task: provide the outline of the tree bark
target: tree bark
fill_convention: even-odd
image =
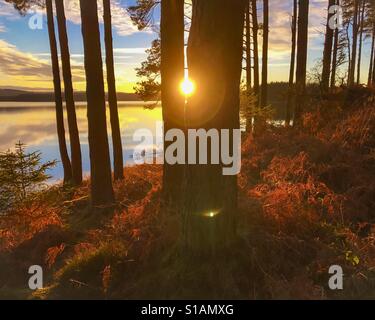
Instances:
[[[72,180],[72,170],[70,160],[68,155],[66,142],[65,135],[64,123],[63,106],[61,88],[61,83],[57,48],[55,30],[54,24],[53,11],[52,0],[46,0],[46,10],[48,29],[49,40],[51,55],[53,78],[55,101],[56,117],[57,131],[59,146],[59,150],[64,172],[64,183],[70,183]]]
[[[368,86],[374,85],[373,84],[373,77],[374,63],[374,59],[375,41],[375,23],[373,26],[372,37],[372,39],[371,52],[369,69],[368,80]]]
[[[354,9],[353,26],[352,31],[353,35],[352,36],[353,40],[352,45],[352,54],[350,68],[349,81],[348,85],[351,86],[355,85],[354,84],[355,76],[355,71],[357,56],[358,33],[358,18],[359,4],[359,0],[355,0],[354,3]]]
[[[121,180],[124,178],[123,167],[124,166],[121,133],[118,110],[118,106],[116,90],[116,85],[114,65],[113,48],[112,28],[111,13],[110,0],[103,0],[103,14],[104,24],[105,40],[106,62],[108,92],[108,99],[110,114],[110,118],[112,138],[113,149],[114,171],[114,180]]]
[[[245,35],[246,33],[246,77],[247,91],[250,92],[252,85],[252,67],[251,46],[251,32],[250,5],[250,1],[248,1],[247,4],[245,16],[246,25],[245,23],[246,30]]]
[[[184,78],[185,61],[184,54],[184,0],[161,0],[161,91],[162,109],[164,125],[164,138],[166,132],[172,129],[185,129],[184,118],[185,98],[179,90],[180,83]],[[164,160],[163,187],[163,194],[166,207],[173,210],[181,207],[182,195],[182,182],[184,175],[184,165],[179,164],[170,165]],[[164,147],[165,151],[173,142],[164,140]]]
[[[257,4],[256,0],[251,0],[252,19],[252,23],[253,29],[252,27],[253,35],[253,44],[254,66],[254,92],[258,97],[259,93],[260,86],[259,73],[259,61],[258,40],[258,29],[259,31],[258,19]]]
[[[332,54],[332,49],[334,32],[332,28],[330,27],[329,22],[333,15],[332,13],[329,13],[330,8],[334,5],[335,5],[335,0],[329,0],[328,3],[327,15],[326,30],[325,42],[324,46],[323,59],[322,82],[322,89],[323,93],[328,93],[329,89],[330,79],[331,68]]]
[[[187,108],[188,129],[227,129],[231,132],[235,129],[239,129],[239,94],[242,65],[244,18],[246,1],[240,0],[195,0],[193,4],[193,14],[188,46],[188,62],[190,75],[196,80],[198,91],[189,101]],[[185,192],[186,200],[183,224],[185,251],[195,254],[214,255],[228,247],[233,243],[236,235],[237,192],[237,176],[223,176],[222,169],[223,165],[195,165],[189,164],[187,171],[187,183]]]
[[[298,30],[298,43],[297,58],[296,81],[296,88],[297,94],[296,101],[296,105],[294,117],[294,126],[300,126],[302,119],[302,111],[304,100],[306,88],[306,76],[307,64],[308,42],[309,2],[309,0],[299,0],[299,7]]]
[[[347,42],[348,56],[348,62],[347,83],[348,87],[350,82],[351,64],[352,62],[351,53],[351,44],[349,32],[349,28],[350,24],[348,22],[348,24],[345,31],[346,33]]]
[[[292,37],[291,60],[290,65],[289,84],[289,88],[287,99],[286,112],[286,116],[285,123],[288,128],[290,125],[291,119],[291,115],[294,93],[293,95],[294,79],[295,68],[296,50],[297,27],[298,2],[295,0],[293,2],[293,13],[291,30],[292,32]]]
[[[59,38],[61,54],[63,76],[64,82],[64,88],[67,114],[70,140],[72,173],[73,177],[73,183],[79,186],[82,182],[82,161],[80,141],[76,114],[73,90],[70,57],[66,25],[66,21],[64,5],[64,0],[55,0],[59,34]]]
[[[112,204],[114,200],[112,184],[111,170],[106,122],[105,97],[103,75],[103,67],[100,42],[100,36],[97,7],[97,1],[89,0],[80,0],[80,4],[82,24],[82,32],[84,47],[84,60],[87,86],[86,90],[87,100],[88,135],[90,154],[91,180],[91,201],[94,206],[100,206]]]
[[[363,0],[362,1],[362,5],[360,21],[360,30],[359,37],[360,35],[359,44],[358,60],[357,69],[357,82],[358,86],[360,84],[361,70],[362,49],[363,41],[364,22],[365,18],[365,8],[366,2]]]
[[[261,100],[261,104],[260,102],[261,107],[266,107],[268,103],[268,51],[269,29],[269,4],[268,0],[263,0],[263,45],[262,52],[263,50],[262,57],[262,85]]]
[[[330,85],[331,89],[334,88],[335,88],[336,82],[337,63],[338,50],[339,40],[339,30],[337,26],[334,32],[334,38],[333,51],[332,62],[331,81]]]

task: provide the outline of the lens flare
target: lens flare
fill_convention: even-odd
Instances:
[[[195,91],[195,85],[191,80],[187,78],[188,79],[184,79],[180,84],[180,89],[181,93],[187,96],[191,96]]]

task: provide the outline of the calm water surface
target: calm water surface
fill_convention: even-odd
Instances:
[[[53,103],[37,103],[33,102],[29,103],[17,102],[0,102],[0,152],[13,148],[16,142],[20,141],[27,145],[27,150],[34,151],[38,150],[42,152],[43,161],[54,160],[60,160],[57,138],[55,112]],[[150,129],[156,136],[156,122],[161,121],[162,117],[161,108],[157,106],[154,110],[145,109],[141,104],[125,102],[127,103],[119,103],[119,112],[120,122],[124,152],[124,160],[126,165],[131,165],[134,163],[132,157],[134,148],[138,143],[133,141],[133,135],[137,129]],[[85,175],[88,175],[90,165],[89,160],[88,137],[88,130],[86,112],[86,105],[83,103],[77,103],[77,120],[80,133],[83,161],[83,168]],[[62,179],[63,175],[61,163],[57,163],[59,164],[48,173],[52,176],[51,182]],[[107,107],[107,116],[111,153],[112,155],[112,144],[110,132],[109,116]],[[69,140],[68,134],[66,134],[67,144]],[[68,128],[66,123],[65,125],[66,133]]]

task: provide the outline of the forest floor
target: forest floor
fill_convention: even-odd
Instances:
[[[308,299],[375,298],[375,104],[367,89],[359,89],[352,92],[340,92],[318,103],[305,115],[303,129],[269,127],[257,137],[247,137],[243,144],[242,172],[239,178],[239,240],[229,255],[187,262],[177,249],[179,236],[178,217],[162,214],[161,189],[162,167],[155,165],[138,166],[125,169],[125,181],[115,183],[116,207],[100,219],[90,210],[88,181],[75,190],[54,186],[0,219],[0,298],[61,299]],[[44,289],[33,292],[28,289],[28,268],[32,265],[42,265],[44,272]],[[344,270],[344,290],[332,291],[328,288],[329,268],[333,265],[340,265]]]

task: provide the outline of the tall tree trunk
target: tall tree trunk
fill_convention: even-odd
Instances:
[[[291,30],[292,34],[292,40],[291,57],[290,68],[289,81],[287,101],[286,110],[286,114],[285,123],[288,128],[290,126],[291,118],[291,112],[293,104],[293,100],[294,94],[293,95],[294,79],[295,68],[296,50],[297,27],[298,2],[295,0],[293,2],[293,13]]]
[[[188,47],[188,59],[189,71],[193,79],[197,82],[198,91],[189,101],[187,108],[188,129],[230,129],[239,129],[239,94],[242,65],[244,18],[246,1],[240,0],[194,0],[192,22]],[[196,254],[216,254],[232,244],[236,234],[237,193],[237,177],[223,175],[222,169],[223,165],[195,165],[189,164],[187,171],[186,201],[184,216],[184,237],[187,251]]]
[[[251,0],[252,20],[253,41],[253,45],[254,67],[254,92],[258,97],[259,93],[260,86],[259,73],[259,61],[258,40],[258,29],[259,31],[258,19],[257,4],[256,0]]]
[[[333,14],[329,12],[330,8],[334,5],[335,5],[335,0],[329,0],[328,3],[327,15],[326,30],[325,42],[324,46],[323,59],[322,82],[322,89],[323,93],[327,93],[329,89],[331,68],[332,52],[333,38],[334,32],[332,28],[330,27],[329,23],[333,15]]]
[[[61,88],[61,83],[59,65],[57,48],[55,30],[54,24],[53,11],[52,0],[46,0],[46,10],[48,29],[49,40],[51,55],[53,78],[55,100],[56,116],[57,131],[59,146],[59,150],[64,172],[64,183],[70,183],[72,180],[72,169],[70,161],[67,150],[65,135],[64,123],[63,106]]]
[[[358,35],[358,20],[359,4],[359,0],[355,0],[354,3],[354,14],[353,19],[352,38],[353,38],[352,45],[352,51],[351,64],[349,78],[349,86],[353,86],[354,85],[355,75],[355,70],[357,59],[357,55]]]
[[[185,59],[184,56],[184,0],[161,0],[161,94],[164,129],[165,133],[172,129],[183,129],[185,125],[184,122],[184,116],[185,100],[183,96],[179,91],[179,84],[184,78]],[[167,207],[171,209],[179,208],[182,200],[182,183],[185,166],[180,164],[170,165],[164,160],[163,189],[164,199]],[[173,142],[164,140],[164,145],[165,151]]]
[[[251,8],[250,0],[247,0],[247,3],[245,15],[245,34],[246,38],[245,42],[246,60],[246,88],[247,92],[246,93],[247,97],[249,97],[251,93],[252,83],[252,68],[251,45],[251,16],[250,12]],[[248,105],[248,109],[246,113],[246,128],[247,132],[252,132],[252,114],[251,110],[252,106]]]
[[[64,88],[69,131],[71,151],[71,159],[73,179],[74,184],[78,185],[82,183],[82,161],[80,141],[75,106],[72,79],[70,56],[68,41],[64,4],[64,0],[55,0],[58,25],[61,54],[63,76],[64,82]]]
[[[303,106],[306,88],[306,76],[307,64],[308,42],[308,33],[309,11],[309,0],[299,0],[299,7],[298,30],[298,43],[297,58],[296,81],[296,88],[297,94],[296,101],[296,105],[294,117],[294,126],[298,126],[301,125]]]
[[[368,80],[368,86],[374,85],[373,84],[373,77],[374,63],[374,59],[375,41],[375,23],[373,26],[372,37],[372,39],[371,52],[369,69]]]
[[[350,38],[349,29],[350,24],[348,22],[348,24],[345,31],[346,32],[348,55],[348,64],[347,81],[347,85],[349,86],[350,81],[351,65],[352,61],[351,54],[351,42]]]
[[[250,8],[250,1],[248,1],[247,4],[245,16],[245,22],[246,33],[245,31],[246,39],[246,77],[247,91],[250,92],[252,84],[252,70],[251,43],[251,29]]]
[[[335,87],[336,83],[337,62],[338,51],[339,39],[339,29],[337,25],[334,32],[334,39],[333,50],[332,63],[331,80],[330,87],[333,88]],[[339,5],[339,1],[337,0],[335,4]]]
[[[82,24],[82,32],[84,47],[84,60],[87,86],[86,90],[87,100],[88,134],[90,153],[91,179],[91,201],[94,206],[110,205],[114,200],[112,184],[111,170],[106,120],[105,97],[103,75],[103,67],[100,42],[100,35],[96,0],[80,0],[80,5]]]
[[[260,102],[261,107],[266,107],[268,103],[268,50],[269,28],[269,4],[268,0],[263,0],[263,45],[262,52],[263,50],[262,59],[262,85],[261,100],[261,104]]]
[[[108,94],[108,99],[110,114],[111,131],[112,135],[114,167],[114,180],[121,180],[124,178],[123,167],[124,166],[121,133],[119,121],[117,97],[116,90],[116,85],[114,65],[113,48],[112,28],[111,13],[110,0],[103,0],[103,15],[104,23],[105,41],[106,63],[107,76]]]
[[[359,38],[360,36],[359,43],[358,61],[357,68],[357,82],[358,86],[360,84],[361,72],[361,68],[362,50],[363,40],[365,13],[366,2],[363,0],[362,1],[362,6],[360,20],[360,27]]]

